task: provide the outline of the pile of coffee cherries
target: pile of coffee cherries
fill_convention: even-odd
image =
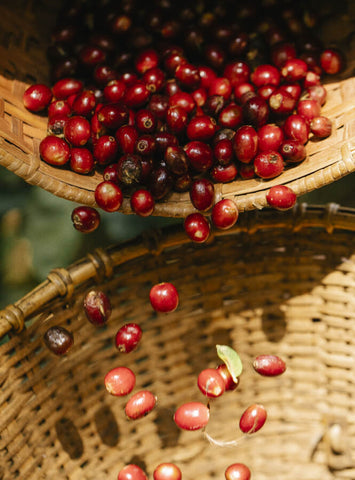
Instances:
[[[185,219],[185,230],[192,240],[201,243],[207,240],[211,226],[222,229],[230,228],[238,219],[238,209],[230,199],[215,200],[213,185],[256,177],[265,180],[277,177],[285,170],[303,161],[307,155],[306,145],[310,137],[320,139],[331,135],[331,121],[320,113],[328,94],[322,83],[323,75],[338,74],[344,66],[343,56],[337,49],[325,47],[317,36],[317,15],[308,8],[307,2],[250,1],[238,6],[231,0],[194,2],[166,0],[152,0],[147,10],[145,3],[138,0],[110,1],[71,1],[59,15],[48,52],[51,68],[52,86],[38,84],[30,86],[24,94],[24,107],[34,112],[45,112],[48,116],[48,134],[40,144],[40,157],[51,165],[87,176],[99,171],[102,178],[95,190],[96,204],[105,211],[114,212],[120,209],[124,197],[129,197],[132,209],[139,216],[152,215],[156,202],[166,198],[172,192],[188,192],[196,213]],[[100,216],[94,208],[80,206],[72,213],[74,227],[83,232],[91,232],[99,226]],[[280,185],[267,192],[267,204],[278,209],[290,209],[297,199],[290,187]]]
[[[216,440],[206,432],[206,427],[210,418],[210,400],[218,398],[227,391],[236,390],[243,369],[242,362],[237,352],[227,345],[216,345],[217,355],[222,362],[217,364],[215,368],[205,368],[199,374],[195,383],[207,402],[196,401],[186,402],[178,407],[173,416],[174,421],[178,428],[189,431],[201,430],[206,438],[213,444],[221,446],[237,445],[248,436],[260,430],[266,422],[267,412],[262,404],[250,404],[239,417],[240,437],[235,440],[226,442]],[[98,289],[92,289],[84,296],[83,307],[86,317],[94,326],[99,327],[106,325],[112,313],[111,303],[106,293]],[[115,366],[106,373],[103,382],[107,392],[115,397],[125,397],[132,393],[136,385],[136,374],[127,366]],[[152,307],[158,314],[168,314],[176,310],[179,304],[179,295],[175,286],[169,282],[160,282],[150,289],[149,300]],[[157,397],[151,390],[143,389],[132,394],[125,405],[125,414],[128,420],[138,420],[148,414],[156,407]],[[51,352],[59,356],[67,354],[74,343],[74,335],[62,326],[52,326],[44,333],[44,342]],[[115,337],[115,347],[121,354],[128,354],[138,348],[143,332],[138,323],[125,323],[118,330]],[[287,368],[285,362],[276,355],[264,354],[256,357],[253,362],[253,368],[259,375],[271,377],[283,374]],[[182,471],[175,463],[160,463],[153,472],[153,480],[182,480]],[[252,477],[250,470],[244,463],[233,463],[225,469],[225,480],[248,480]],[[118,480],[148,480],[147,476],[140,466],[128,463],[118,474]]]

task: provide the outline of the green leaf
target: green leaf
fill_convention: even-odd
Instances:
[[[243,369],[242,363],[240,358],[236,351],[230,347],[226,345],[216,345],[217,353],[218,357],[225,363],[234,381],[234,382],[238,382],[238,378],[241,374]]]

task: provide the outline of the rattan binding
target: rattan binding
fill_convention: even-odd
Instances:
[[[92,176],[80,175],[67,170],[51,167],[41,160],[39,154],[39,143],[46,134],[47,119],[30,113],[22,105],[22,95],[27,85],[35,80],[45,82],[48,75],[46,67],[46,39],[55,17],[55,8],[47,2],[28,2],[17,0],[0,6],[0,22],[4,22],[4,33],[0,47],[0,164],[10,170],[30,184],[38,186],[58,196],[80,204],[95,206],[94,189],[102,179],[102,175],[97,173]],[[330,184],[355,170],[354,150],[355,146],[355,123],[354,119],[355,93],[355,80],[352,76],[352,64],[341,79],[327,85],[328,101],[323,111],[333,122],[333,134],[325,140],[308,142],[308,156],[305,161],[286,170],[280,177],[267,181],[258,179],[246,180],[238,180],[232,183],[216,185],[216,201],[222,198],[231,198],[236,202],[240,211],[260,209],[267,205],[265,196],[270,187],[281,183],[290,186],[298,196]],[[184,217],[194,211],[188,193],[181,194],[173,193],[157,204],[153,215],[172,217]],[[121,209],[122,213],[132,213],[129,198],[125,198]]]
[[[216,233],[208,245],[192,244],[178,226],[151,232],[117,246],[97,250],[67,268],[54,269],[42,284],[23,298],[0,313],[2,335],[8,332],[0,347],[0,477],[4,480],[50,478],[71,479],[116,479],[119,470],[129,462],[140,464],[151,478],[154,469],[160,462],[176,462],[182,471],[184,479],[204,480],[224,477],[224,470],[230,463],[245,462],[251,469],[253,478],[260,480],[326,479],[355,479],[355,365],[354,361],[355,211],[333,204],[323,207],[300,205],[291,211],[281,213],[269,210],[246,212],[232,230]],[[237,350],[245,366],[238,388],[211,402],[211,419],[206,431],[220,441],[230,441],[238,436],[238,416],[251,403],[263,403],[269,412],[264,428],[234,448],[211,446],[201,432],[183,432],[176,427],[172,419],[176,407],[189,400],[205,401],[196,384],[196,377],[201,369],[218,365],[215,344],[228,344]],[[125,398],[113,397],[106,392],[102,379],[109,369],[120,364],[130,367],[137,375],[136,389],[149,388],[159,397],[156,409],[141,420],[129,421],[124,414]],[[87,321],[82,304],[85,293],[92,287],[103,289],[110,297],[114,312],[105,328],[96,328]],[[171,314],[157,314],[151,308],[148,298],[150,286],[159,281],[173,281],[180,292],[179,308]],[[74,347],[64,358],[56,357],[45,348],[42,337],[47,328],[55,324],[66,326],[74,333]],[[114,337],[120,325],[130,321],[140,323],[144,335],[137,349],[129,354],[119,354],[114,346]],[[259,377],[251,366],[253,358],[260,353],[274,353],[285,359],[288,368],[280,378]]]

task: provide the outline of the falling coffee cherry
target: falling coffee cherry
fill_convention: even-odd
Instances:
[[[140,341],[142,335],[142,331],[141,327],[137,324],[132,322],[133,323],[127,323],[121,326],[116,334],[115,341],[115,345],[120,353],[129,353],[135,349]]]
[[[124,396],[129,394],[133,389],[136,383],[136,377],[133,371],[127,367],[116,367],[112,369],[105,375],[104,382],[106,390],[113,396]]]
[[[112,312],[111,304],[109,299],[105,293],[101,291],[93,289],[88,292],[85,297],[84,302],[84,310],[88,319],[93,325],[97,326],[101,326],[105,325],[109,318]]]
[[[256,404],[251,405],[245,410],[240,418],[239,427],[242,432],[247,434],[251,434],[256,432],[262,428],[265,422],[267,417],[267,413],[263,405]]]
[[[128,464],[122,468],[118,474],[117,480],[148,480],[148,478],[144,471],[137,465],[133,464]]]
[[[260,355],[255,358],[253,363],[253,367],[257,373],[263,376],[276,376],[280,375],[285,372],[286,368],[286,363],[279,357],[275,355],[270,355],[264,354],[266,355]]]
[[[59,356],[66,354],[72,346],[74,342],[74,338],[72,333],[63,327],[59,326],[51,326],[45,333],[43,338],[46,345],[49,350],[55,354]]]
[[[135,420],[141,418],[145,416],[152,411],[156,404],[157,398],[154,394],[147,390],[141,390],[133,395],[128,401],[125,407],[125,411],[126,415],[129,419]]]
[[[208,406],[200,402],[187,402],[178,407],[174,415],[174,421],[178,427],[184,430],[192,431],[201,429],[205,427],[209,421],[210,413]]]
[[[250,480],[251,476],[251,472],[250,470],[245,464],[241,463],[235,463],[228,466],[225,471],[225,476],[226,480]]]
[[[172,463],[160,463],[155,469],[153,473],[153,479],[156,480],[181,480],[182,478],[182,473],[180,469],[176,464]]]
[[[151,288],[149,296],[151,304],[154,310],[161,313],[166,313],[173,312],[178,307],[179,301],[179,297],[178,292],[175,286],[168,282],[162,282],[155,285]]]

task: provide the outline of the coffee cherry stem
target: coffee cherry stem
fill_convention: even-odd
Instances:
[[[241,442],[245,441],[247,436],[249,435],[245,434],[244,434],[233,440],[226,441],[220,440],[218,440],[213,437],[204,429],[202,432],[204,437],[209,441],[209,443],[215,446],[222,447],[230,447],[239,446]]]

